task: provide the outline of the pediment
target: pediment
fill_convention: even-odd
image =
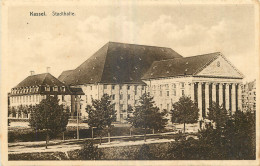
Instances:
[[[224,58],[221,56],[220,56],[208,65],[202,70],[195,75],[202,76],[221,77],[241,78],[243,78],[243,75],[229,62]]]

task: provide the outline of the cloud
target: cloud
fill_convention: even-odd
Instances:
[[[47,66],[52,67],[51,71],[57,77],[62,71],[75,68],[81,64],[108,41],[114,41],[130,43],[152,45],[170,47],[182,55],[189,56],[219,51],[223,53],[229,59],[236,61],[234,57],[239,56],[239,60],[243,61],[243,54],[251,56],[253,45],[252,41],[248,41],[245,37],[248,33],[245,26],[241,26],[240,22],[229,20],[224,18],[221,20],[210,25],[200,24],[195,22],[179,26],[174,19],[177,19],[167,15],[160,15],[157,19],[147,22],[134,21],[135,18],[118,15],[116,16],[108,15],[104,17],[90,16],[85,19],[75,21],[72,28],[65,28],[53,33],[53,29],[39,33],[31,33],[29,37],[25,35],[21,37],[14,37],[15,40],[10,40],[9,44],[10,48],[10,54],[12,58],[9,59],[9,64],[14,68],[10,73],[10,77],[16,85],[18,83],[28,75],[30,70],[36,70],[36,73],[40,73],[45,72]],[[22,70],[24,74],[19,74],[13,73]],[[244,69],[240,69],[244,73],[250,72]],[[240,63],[239,67],[243,68]]]

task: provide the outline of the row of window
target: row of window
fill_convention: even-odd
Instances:
[[[165,87],[165,89],[169,89],[169,84],[163,84],[161,85],[152,85],[151,87],[154,89],[159,88],[157,89],[161,89]],[[179,88],[184,88],[185,87],[185,83],[183,82],[180,83],[181,87]],[[171,84],[172,88],[174,88],[175,90],[176,86],[176,83],[172,83],[174,84]]]
[[[17,103],[32,102],[36,102],[40,101],[41,97],[40,95],[27,95],[25,96],[19,96],[11,97],[10,99],[11,103]]]
[[[108,85],[103,85],[103,88],[106,89],[108,88]],[[134,85],[134,89],[137,90],[138,85]],[[127,90],[130,90],[130,87],[132,86],[128,85],[127,86]],[[115,85],[111,85],[111,88],[114,89],[115,89]],[[122,85],[119,85],[119,86],[120,91],[123,87]],[[145,88],[144,84],[143,86],[142,84],[142,90],[146,89]],[[93,86],[90,86],[90,90],[93,90]],[[96,86],[96,88],[97,88],[97,87]]]
[[[39,90],[39,87],[31,87],[31,88],[15,89],[12,90],[11,93],[14,94],[31,93],[40,91]],[[45,89],[43,90],[48,91],[58,91],[58,87],[56,86],[53,87],[47,86],[43,88]],[[60,87],[60,91],[65,92],[65,87]]]
[[[176,96],[176,89],[173,89],[172,94],[174,96]],[[181,90],[181,95],[184,96],[185,95],[185,91],[183,90]],[[170,96],[170,91],[166,91],[165,95],[166,93],[166,96]],[[163,91],[159,91],[159,96],[163,96]],[[156,95],[156,91],[153,91],[153,95],[155,96]]]

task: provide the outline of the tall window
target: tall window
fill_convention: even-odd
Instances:
[[[120,109],[122,112],[123,108],[123,104],[120,104]]]
[[[123,94],[120,94],[120,100],[124,99],[123,98]]]
[[[160,96],[162,96],[162,91],[160,91]]]
[[[112,100],[115,100],[115,95],[113,93],[112,98]]]
[[[176,96],[176,89],[173,90],[173,95]]]
[[[128,101],[130,98],[130,94],[128,94]]]
[[[130,90],[130,86],[128,84],[127,89]]]
[[[185,84],[183,83],[181,83],[181,84],[181,85],[183,89]]]
[[[167,93],[167,96],[169,96],[169,91],[165,92]]]
[[[182,90],[182,96],[186,95],[185,94],[184,90]]]
[[[116,86],[112,85],[112,89],[115,89],[115,87]]]
[[[107,89],[107,85],[104,85],[104,89]]]

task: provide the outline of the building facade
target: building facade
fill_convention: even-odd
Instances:
[[[59,104],[63,104],[64,106],[69,108],[72,116],[74,115],[77,107],[80,107],[80,98],[79,96],[83,95],[83,92],[77,89],[70,88],[61,82],[56,78],[49,73],[39,74],[36,75],[32,73],[31,75],[26,78],[10,91],[12,92],[9,95],[9,105],[10,109],[14,107],[15,112],[12,112],[9,116],[9,118],[21,118],[28,119],[31,113],[26,113],[19,110],[22,106],[27,107],[31,106],[38,104],[49,95],[52,96],[57,96],[59,100]]]
[[[65,71],[60,75],[58,79],[69,87],[80,88],[84,91],[85,96],[81,98],[82,102],[81,112],[83,117],[87,117],[85,110],[86,105],[91,103],[92,99],[100,99],[106,93],[111,96],[111,100],[115,105],[115,110],[117,110],[117,121],[124,122],[127,115],[127,107],[132,106],[138,105],[140,96],[146,92],[154,97],[155,103],[161,110],[164,109],[170,110],[173,103],[178,101],[181,96],[190,96],[193,101],[197,104],[200,110],[200,119],[206,118],[207,110],[214,101],[231,112],[242,109],[241,89],[243,76],[220,52],[189,57],[183,57],[170,48],[129,44],[109,42],[100,49],[92,56],[74,70]]]
[[[249,82],[244,84],[242,88],[242,107],[243,111],[256,111],[256,80],[255,80],[251,82]]]

